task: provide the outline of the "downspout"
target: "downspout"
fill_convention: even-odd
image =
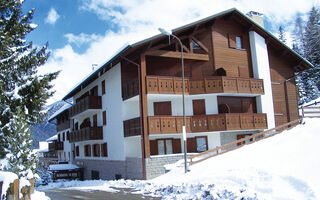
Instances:
[[[145,159],[145,152],[144,147],[145,143],[143,135],[144,133],[143,127],[144,129],[143,122],[143,117],[142,98],[141,81],[141,77],[140,70],[141,66],[137,63],[121,55],[120,57],[130,63],[137,66],[138,70],[138,79],[139,97],[139,102],[140,120],[140,128],[141,142],[142,160],[142,173],[144,181],[146,178],[146,174]]]

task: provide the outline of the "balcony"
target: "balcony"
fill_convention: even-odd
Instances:
[[[198,116],[186,117],[186,130],[188,133],[205,132],[218,131],[239,130],[262,129],[267,129],[267,123],[266,114],[250,113],[226,113],[228,114],[206,115]],[[164,134],[181,133],[182,131],[183,117],[171,116],[154,116],[152,117],[148,117],[148,126],[149,134]]]
[[[64,147],[63,142],[54,141],[51,143],[49,143],[49,151],[51,151],[64,150]]]
[[[69,110],[69,115],[71,118],[76,116],[77,115],[82,114],[86,111],[93,110],[102,109],[102,101],[101,96],[87,96],[79,101],[79,102],[72,106]]]
[[[70,127],[70,120],[68,120],[62,123],[58,124],[57,125],[57,132],[71,128]]]
[[[258,95],[260,94],[264,94],[263,81],[264,80],[252,78],[235,77],[219,76],[214,76],[196,80],[189,78],[185,78],[185,94],[193,95],[194,94],[199,94],[222,93],[231,93],[254,94]],[[182,78],[176,77],[152,76],[146,76],[147,94],[182,94]]]
[[[78,142],[92,140],[102,140],[103,138],[103,134],[102,127],[87,127],[70,133],[70,138],[69,142]]]

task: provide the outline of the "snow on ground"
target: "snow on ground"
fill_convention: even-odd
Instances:
[[[190,172],[183,174],[184,169],[180,161],[169,173],[149,181],[133,181],[129,180],[109,181],[74,181],[59,183],[52,183],[47,186],[42,186],[37,189],[42,190],[53,188],[60,188],[86,190],[101,190],[113,192],[118,191],[114,188],[131,188],[137,193],[148,194],[154,196],[160,196],[164,199],[295,199],[320,199],[320,174],[318,171],[320,168],[320,135],[318,130],[320,129],[320,119],[305,119],[305,125],[300,125],[290,130],[270,138],[252,144],[231,152],[212,158],[190,167]]]

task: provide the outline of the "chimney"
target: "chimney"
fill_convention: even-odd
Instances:
[[[251,19],[262,27],[264,28],[263,15],[264,14],[258,13],[260,12],[251,11],[246,14],[246,15],[250,17]]]

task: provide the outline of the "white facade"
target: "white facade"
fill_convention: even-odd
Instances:
[[[264,38],[254,31],[250,31],[249,34],[250,46],[251,50],[252,62],[254,77],[255,78],[263,79],[264,85],[264,90],[265,94],[257,97],[257,109],[258,113],[267,113],[267,118],[268,128],[274,128],[275,126],[274,110],[273,103],[272,87],[271,82],[271,78],[269,62],[268,53],[268,49]]]

